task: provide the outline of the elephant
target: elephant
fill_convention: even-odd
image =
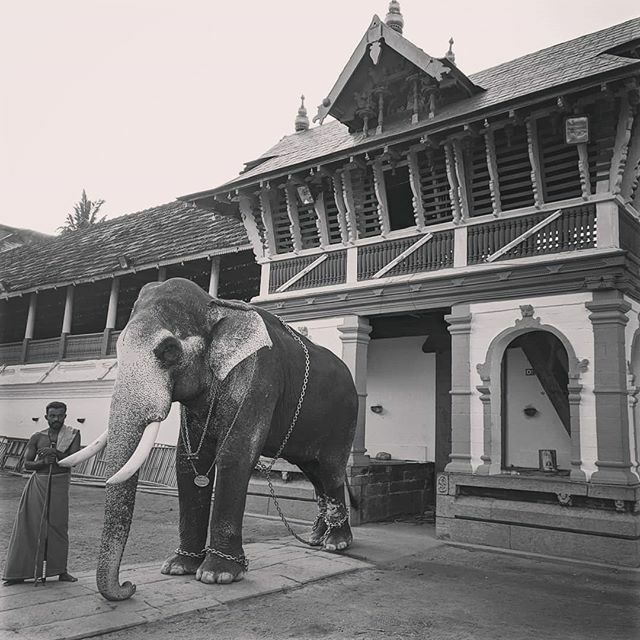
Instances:
[[[261,455],[272,457],[279,455],[302,470],[314,487],[318,503],[318,514],[307,542],[330,551],[343,551],[353,542],[344,491],[346,468],[356,428],[358,398],[350,371],[340,358],[291,329],[279,318],[248,303],[214,298],[190,280],[174,278],[145,285],[136,300],[130,318],[117,341],[117,373],[111,404],[107,431],[86,448],[62,461],[69,467],[97,453],[106,443],[107,473],[104,522],[96,574],[98,589],[107,600],[125,600],[135,593],[135,584],[119,581],[120,564],[132,523],[139,470],[156,440],[160,422],[167,418],[172,402],[181,402],[181,426],[175,454],[179,503],[179,547],[164,560],[161,573],[173,575],[195,574],[195,579],[208,584],[228,584],[243,578],[247,568],[242,542],[242,525],[249,479]]]

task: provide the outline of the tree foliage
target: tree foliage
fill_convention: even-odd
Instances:
[[[64,225],[60,227],[61,233],[68,233],[80,230],[102,222],[106,219],[106,216],[98,217],[99,212],[101,207],[105,201],[101,199],[95,201],[89,200],[83,188],[81,199],[74,206],[74,212],[67,214]]]

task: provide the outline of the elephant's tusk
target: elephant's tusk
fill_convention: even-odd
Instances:
[[[118,471],[107,480],[107,484],[118,484],[128,479],[138,471],[149,455],[157,437],[160,426],[160,422],[151,422],[145,429],[138,445],[133,454],[120,470]]]
[[[75,453],[59,461],[58,465],[62,467],[72,467],[94,456],[106,446],[108,431],[105,430],[100,436],[87,446]]]

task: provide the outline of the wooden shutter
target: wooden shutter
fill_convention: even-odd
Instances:
[[[362,238],[380,235],[381,231],[378,209],[378,203],[375,192],[373,173],[371,166],[367,166],[364,168],[351,169],[350,174],[355,207],[356,221],[358,232],[358,237]]]
[[[490,179],[487,162],[485,142],[483,137],[473,137],[465,139],[465,160],[467,171],[468,196],[470,212],[469,212],[472,217],[484,215],[493,213],[493,208],[489,183]]]
[[[546,117],[538,120],[538,135],[540,159],[544,198],[544,202],[552,202],[570,198],[581,197],[582,193],[578,164],[578,153],[575,145],[565,144],[563,119],[559,117]]]
[[[494,134],[495,151],[499,185],[501,209],[506,211],[534,205],[533,189],[531,179],[531,166],[529,156],[526,127],[522,125],[510,127],[496,130]]]
[[[425,224],[431,224],[453,220],[453,216],[450,198],[450,185],[448,181],[444,147],[419,151],[417,155],[420,188],[424,214]]]
[[[278,188],[275,193],[272,209],[272,215],[273,229],[276,247],[276,254],[288,253],[293,251],[293,244],[290,227],[290,221],[288,215],[286,195],[283,188]]]

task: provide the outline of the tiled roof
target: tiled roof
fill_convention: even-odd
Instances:
[[[360,133],[349,134],[347,127],[335,121],[284,137],[274,146],[261,156],[264,161],[223,185],[220,189],[289,167],[323,157],[333,153],[354,149],[365,142],[369,143],[416,129],[428,127],[455,118],[514,101],[550,89],[628,67],[633,66],[640,67],[640,61],[604,53],[611,48],[640,37],[640,17],[521,57],[469,76],[472,81],[487,91],[445,106],[434,118],[414,125],[404,123],[388,129],[382,134],[365,137]]]
[[[242,222],[222,216],[213,217],[212,213],[175,200],[170,203],[112,219],[83,230],[53,237],[49,241],[18,247],[0,254],[0,279],[9,286],[10,293],[35,287],[39,288],[108,277],[115,273],[127,272],[119,265],[119,257],[125,255],[130,259],[133,267],[155,266],[159,262],[177,261],[191,256],[226,253],[238,247],[248,248],[248,242]]]

